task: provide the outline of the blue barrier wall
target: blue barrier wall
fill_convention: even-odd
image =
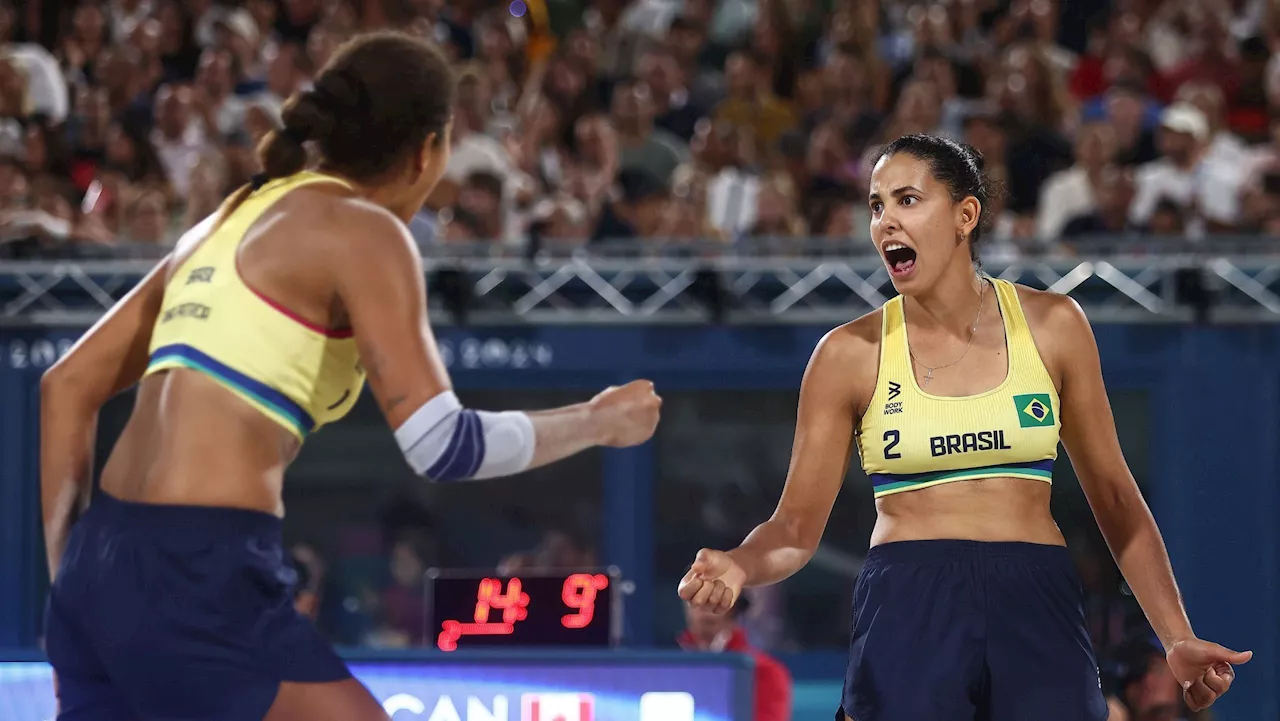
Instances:
[[[356,651],[343,654],[355,675],[397,720],[420,719],[424,721],[488,721],[514,719],[607,719],[618,721],[752,721],[752,659],[744,655],[671,652],[519,652],[483,653],[468,651],[451,654],[408,652],[363,653]],[[53,718],[56,711],[51,668],[36,655],[0,651],[0,708],[5,711],[4,721],[39,721]]]
[[[1280,718],[1280,480],[1280,326],[1100,325],[1096,331],[1109,387],[1147,391],[1151,405],[1149,502],[1162,528],[1195,628],[1200,635],[1257,654],[1218,709],[1220,720]],[[653,379],[661,389],[796,389],[810,352],[826,327],[782,325],[763,327],[619,327],[442,329],[439,333],[448,364],[459,388],[597,388],[641,376]],[[14,330],[0,335],[0,579],[0,647],[33,644],[36,631],[28,622],[39,608],[39,551],[37,474],[37,383],[40,373],[76,333]],[[637,582],[637,593],[630,604],[626,638],[630,646],[653,643],[653,603],[652,564],[653,453],[649,446],[607,454],[604,504],[609,518],[603,560],[625,569]],[[829,654],[812,660],[793,659],[801,677],[840,673]]]

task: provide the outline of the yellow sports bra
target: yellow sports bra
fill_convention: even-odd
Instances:
[[[149,365],[144,375],[175,368],[187,368],[204,373],[301,439],[313,430],[343,417],[355,404],[366,378],[351,331],[331,331],[312,325],[248,286],[238,272],[237,251],[246,231],[274,203],[290,191],[311,183],[344,183],[335,178],[310,171],[268,182],[250,194],[197,248],[173,274],[165,289],[163,304],[152,334]]]
[[[860,423],[856,438],[863,469],[871,480],[876,498],[946,483],[992,477],[1014,477],[1049,482],[1058,447],[1060,422],[1058,394],[1035,346],[1014,285],[1008,281],[992,278],[1004,326],[1008,353],[1008,369],[1005,381],[990,391],[971,396],[945,397],[928,394],[918,386],[909,355],[902,296],[892,298],[883,307],[879,369],[875,393]]]

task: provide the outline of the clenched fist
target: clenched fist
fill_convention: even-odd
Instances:
[[[1182,686],[1186,703],[1192,711],[1199,711],[1211,705],[1228,690],[1235,676],[1232,666],[1245,663],[1252,658],[1252,651],[1236,652],[1218,644],[1195,638],[1175,642],[1166,654],[1166,659],[1173,674]]]
[[[726,552],[708,549],[702,549],[697,555],[690,569],[679,583],[678,595],[696,609],[711,611],[715,613],[725,613],[733,606],[740,594],[746,575],[744,571]]]
[[[609,387],[594,397],[590,402],[591,413],[601,435],[600,445],[612,447],[626,447],[638,445],[650,439],[654,433],[660,416],[661,398],[655,393],[653,383],[646,380],[637,380],[620,387]]]

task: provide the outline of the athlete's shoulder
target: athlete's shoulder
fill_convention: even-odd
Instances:
[[[878,358],[882,329],[883,308],[877,308],[860,317],[836,327],[826,333],[818,343],[814,355],[815,359],[840,365],[855,364]]]
[[[805,385],[813,396],[855,411],[864,408],[873,393],[879,369],[879,351],[882,309],[876,309],[863,316],[843,324],[827,332],[817,344],[805,373]]]
[[[1046,290],[1041,290],[1018,284],[1014,284],[1023,313],[1033,331],[1043,331],[1055,334],[1078,334],[1081,330],[1090,331],[1089,321],[1083,310],[1076,300],[1064,294]]]
[[[1091,366],[1097,362],[1097,350],[1092,328],[1086,315],[1077,301],[1064,294],[1017,285],[1019,300],[1030,332],[1042,361],[1058,386],[1062,388],[1062,380],[1071,368]]]
[[[331,197],[328,202],[316,204],[313,224],[321,229],[330,255],[341,263],[364,263],[421,264],[421,253],[404,223],[390,211],[364,199],[355,197]]]

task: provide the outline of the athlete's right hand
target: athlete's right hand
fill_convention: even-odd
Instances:
[[[726,552],[704,548],[700,550],[689,570],[679,583],[678,595],[696,609],[711,611],[715,613],[725,613],[735,604],[741,592],[746,575],[741,566]]]
[[[609,387],[594,397],[589,403],[593,420],[601,436],[600,445],[612,447],[626,447],[638,445],[650,439],[654,433],[658,422],[662,399],[655,393],[653,383],[646,380],[638,380],[619,387]]]

